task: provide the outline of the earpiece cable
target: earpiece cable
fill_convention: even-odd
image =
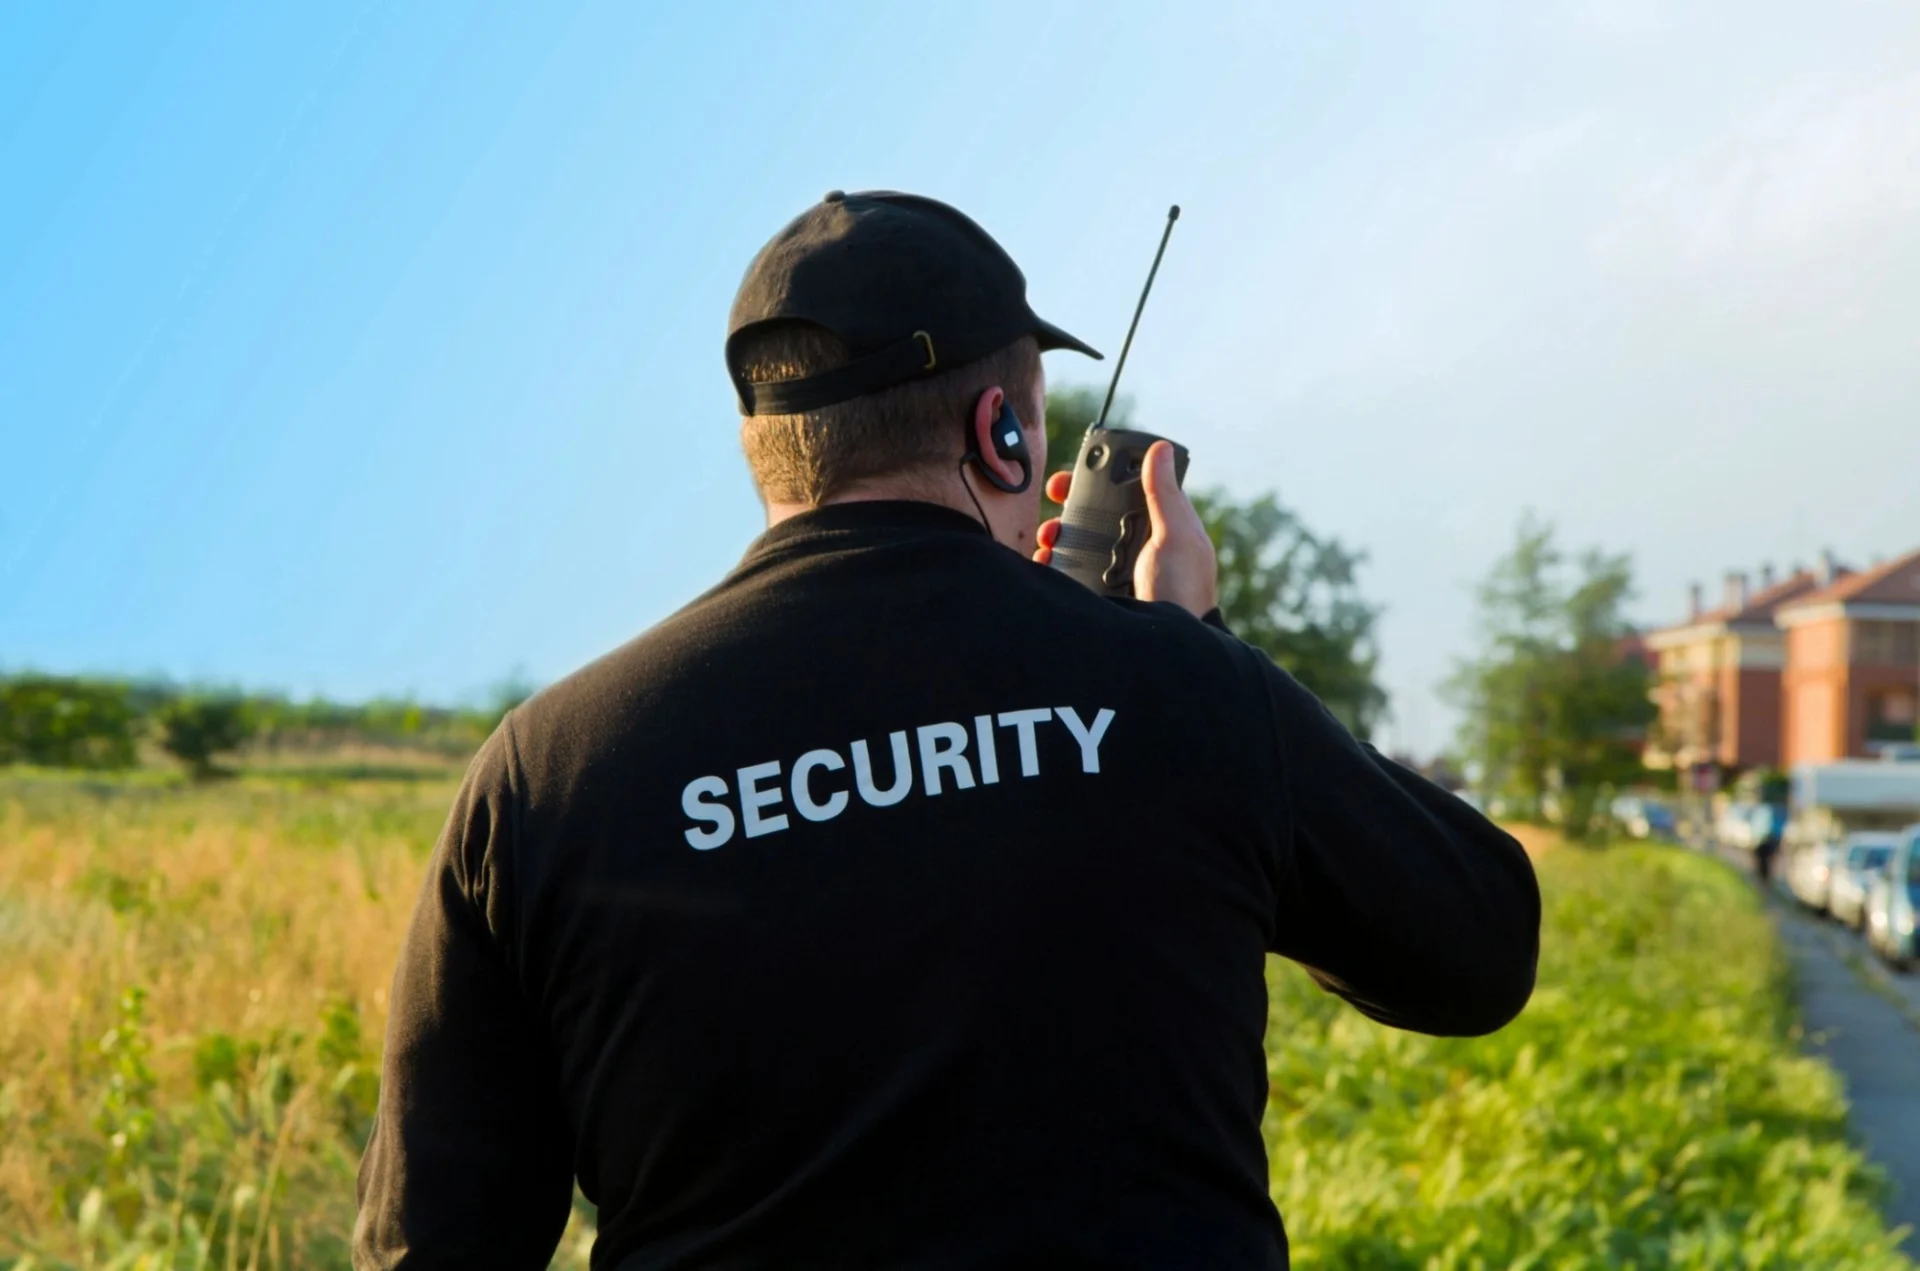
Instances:
[[[968,455],[963,455],[958,465],[957,471],[961,478],[962,483],[975,507],[983,527],[991,536],[992,528],[984,514],[984,510],[971,486],[966,475],[967,468],[972,456]]]

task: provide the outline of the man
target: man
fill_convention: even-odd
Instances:
[[[945,204],[899,194],[832,195],[777,234],[747,271],[726,349],[769,527],[728,577],[673,618],[514,710],[476,758],[435,855],[394,982],[379,1117],[362,1166],[359,1267],[544,1267],[567,1218],[573,1180],[599,1209],[595,1267],[1285,1267],[1288,1255],[1263,1156],[1265,953],[1291,956],[1373,1019],[1434,1034],[1481,1034],[1513,1018],[1533,988],[1540,900],[1524,853],[1462,801],[1361,746],[1295,681],[1217,625],[1213,550],[1160,445],[1145,470],[1152,529],[1135,574],[1139,601],[1108,601],[1045,565],[1059,525],[1037,525],[1045,450],[1041,349],[1093,350],[1032,313],[1019,269],[982,229]]]

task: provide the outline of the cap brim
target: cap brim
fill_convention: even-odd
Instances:
[[[1064,349],[1084,354],[1098,360],[1103,360],[1103,355],[1092,347],[1059,327],[1036,317],[1033,332],[1041,352]]]

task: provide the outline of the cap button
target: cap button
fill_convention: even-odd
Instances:
[[[839,203],[843,201],[845,197],[844,191],[836,189],[827,192],[822,200],[827,203]]]

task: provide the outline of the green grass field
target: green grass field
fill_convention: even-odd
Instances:
[[[343,1267],[352,1219],[353,1173],[374,1100],[386,985],[425,854],[452,794],[454,773],[408,779],[365,766],[339,780],[314,770],[186,788],[152,776],[93,781],[15,771],[0,784],[0,1268]],[[1440,1041],[1382,1030],[1321,993],[1296,969],[1274,964],[1269,1058],[1273,1186],[1303,1268],[1905,1268],[1876,1210],[1880,1181],[1846,1140],[1844,1096],[1832,1071],[1800,1053],[1767,920],[1744,884],[1714,862],[1668,849],[1595,851],[1551,850],[1540,861],[1548,912],[1539,992],[1521,1021],[1490,1040]],[[581,1211],[555,1265],[584,1268],[592,1225]]]

